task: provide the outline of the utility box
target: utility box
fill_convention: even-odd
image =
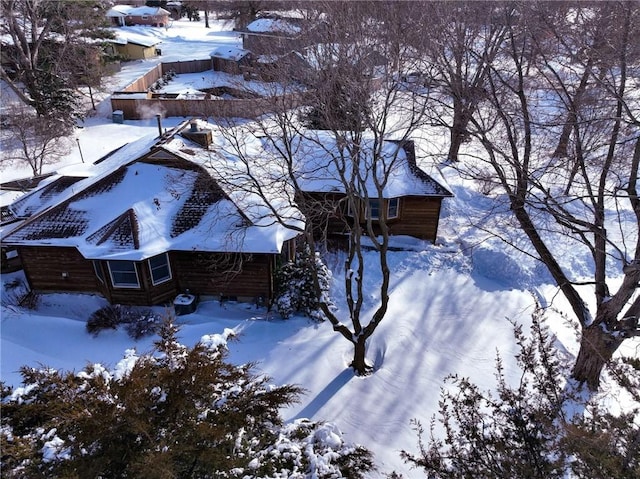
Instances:
[[[197,305],[197,296],[193,294],[187,293],[182,293],[177,296],[174,300],[174,309],[176,316],[188,314],[195,312]]]
[[[114,123],[123,124],[124,120],[124,114],[122,110],[116,110],[112,112],[112,122]]]

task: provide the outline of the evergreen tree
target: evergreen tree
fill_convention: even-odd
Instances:
[[[100,76],[101,54],[100,39],[113,38],[113,33],[106,28],[106,11],[108,4],[103,0],[5,0],[0,3],[0,12],[3,18],[0,28],[2,35],[3,62],[0,68],[0,76],[24,103],[34,108],[39,116],[49,116],[64,119],[71,126],[75,119],[82,116],[79,106],[77,89],[81,86],[96,86]]]
[[[2,386],[2,425],[3,477],[12,478],[66,477],[71,478],[105,477],[114,478],[264,478],[282,474],[286,477],[315,478],[348,477],[359,478],[372,467],[371,454],[363,448],[345,444],[335,426],[301,420],[284,427],[277,409],[296,401],[301,389],[295,386],[272,386],[267,378],[253,373],[251,365],[235,366],[226,362],[226,337],[230,334],[205,336],[192,349],[181,344],[176,339],[177,328],[170,321],[163,328],[152,352],[140,355],[131,349],[112,371],[94,363],[78,373],[64,373],[45,368],[22,368],[23,386],[14,390]]]
[[[283,264],[277,272],[276,281],[278,290],[275,302],[275,306],[279,314],[286,319],[298,311],[317,320],[323,320],[324,316],[320,308],[320,300],[333,309],[334,306],[329,294],[332,278],[331,272],[323,262],[318,252],[312,254],[306,245],[303,250],[298,253],[294,261]],[[318,284],[316,289],[316,280]]]

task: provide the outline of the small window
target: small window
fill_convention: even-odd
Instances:
[[[137,270],[134,262],[130,261],[108,261],[108,265],[111,277],[112,283],[115,287],[128,288],[140,288]]]
[[[151,274],[152,280],[153,285],[156,285],[171,280],[171,273],[169,265],[168,255],[166,253],[149,259],[148,261]]]
[[[390,218],[394,218],[398,217],[399,207],[399,199],[397,198],[391,198],[388,202],[387,213],[388,213],[387,217]]]
[[[103,271],[99,261],[94,260],[93,262],[93,266],[95,274],[99,281],[104,284],[105,283],[105,279]]]
[[[367,214],[368,218],[375,219],[379,219],[380,215],[380,200],[378,199],[369,199],[368,204],[368,209]]]

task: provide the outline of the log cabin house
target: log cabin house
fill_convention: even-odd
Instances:
[[[2,238],[2,245],[18,251],[30,289],[40,292],[85,292],[102,294],[110,303],[137,305],[167,304],[184,292],[249,301],[263,301],[268,304],[274,293],[273,276],[278,263],[292,258],[297,233],[256,212],[256,198],[239,197],[221,186],[218,175],[224,170],[210,167],[214,157],[209,149],[212,135],[205,122],[185,122],[160,136],[146,137],[126,145],[92,165],[76,165],[68,167],[41,182],[37,188],[14,202],[8,210],[13,224],[22,221]]]
[[[350,151],[345,145],[340,146],[331,132],[317,130],[316,137],[298,141],[293,147],[297,154],[295,170],[298,174],[298,182],[306,200],[300,200],[300,207],[308,217],[318,211],[322,211],[324,216],[311,221],[316,229],[316,236],[339,241],[347,235],[356,217],[364,228],[370,218],[374,235],[380,234],[380,220],[384,219],[391,236],[409,236],[434,243],[437,237],[442,200],[453,195],[443,184],[443,180],[438,181],[417,166],[414,142],[409,140],[398,141],[386,140],[378,141],[365,137],[357,150],[359,179],[349,186],[355,190],[356,205],[348,206],[345,189],[349,182],[338,178],[349,178],[353,170],[353,144]],[[384,183],[379,191],[373,177],[378,178],[380,184]],[[351,208],[357,208],[357,215]]]
[[[295,198],[291,184],[283,177],[270,141],[251,136],[241,142],[252,153],[242,158],[224,146],[225,138],[205,121],[189,120],[158,136],[151,135],[123,146],[90,165],[71,165],[39,182],[38,187],[3,209],[3,221],[11,226],[3,231],[2,247],[17,250],[30,288],[39,292],[65,291],[99,293],[112,303],[138,305],[167,304],[183,293],[268,303],[274,298],[274,274],[279,264],[293,258],[297,234],[305,228],[302,213],[324,215],[320,222],[313,218],[314,226],[322,225],[322,237],[345,238],[355,218],[371,220],[375,235],[380,218],[385,218],[391,235],[412,237],[434,242],[437,235],[441,201],[452,195],[447,188],[417,166],[413,142],[384,140],[378,145],[366,139],[360,144],[358,160],[362,180],[357,186],[356,214],[346,206],[345,182],[338,179],[338,165],[348,176],[353,159],[328,131],[310,131],[305,138],[295,138],[291,147],[295,154],[293,169],[305,200],[292,205],[286,198]],[[256,164],[256,171],[267,173],[273,167],[282,184],[262,176],[261,191],[272,195],[268,202],[249,187],[245,160]],[[374,156],[378,165],[385,164],[385,186],[378,192],[374,187]],[[321,201],[325,207],[310,211]]]

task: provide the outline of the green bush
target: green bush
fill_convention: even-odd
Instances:
[[[227,362],[226,334],[205,336],[193,348],[177,343],[177,328],[168,321],[163,323],[153,351],[139,356],[133,349],[111,370],[99,364],[89,364],[83,371],[66,373],[50,368],[22,368],[23,385],[15,389],[2,387],[2,410],[0,429],[3,479],[56,477],[75,478],[197,478],[259,479],[286,477],[305,479],[362,478],[372,469],[371,455],[365,448],[344,442],[340,431],[334,425],[300,420],[285,426],[278,410],[298,400],[301,389],[293,385],[273,386],[265,376],[255,374],[250,365],[236,366]]]
[[[313,257],[307,248],[296,256],[295,261],[283,264],[276,273],[276,281],[277,293],[274,304],[279,314],[286,319],[295,313],[300,312],[316,320],[324,320],[323,314],[320,309],[320,301],[324,302],[329,307],[334,307],[329,295],[332,277],[331,272],[322,261],[318,252]],[[319,285],[316,287],[316,280]]]

